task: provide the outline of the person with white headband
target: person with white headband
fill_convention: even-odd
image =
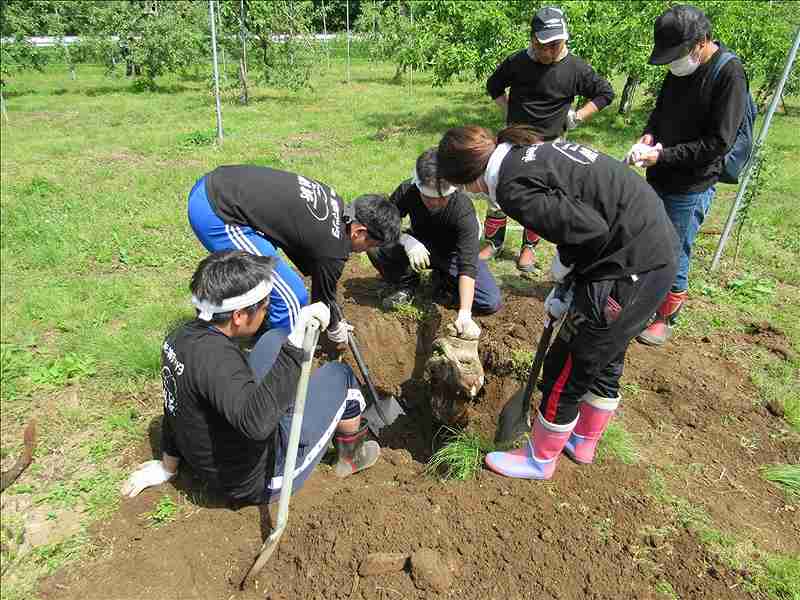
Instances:
[[[420,279],[419,272],[430,267],[438,277],[445,305],[457,302],[458,316],[455,325],[459,335],[469,338],[478,338],[481,330],[472,318],[473,313],[485,315],[495,313],[501,306],[501,294],[496,282],[485,262],[478,259],[480,224],[470,198],[437,176],[436,149],[430,148],[418,157],[412,177],[400,184],[390,197],[390,202],[397,206],[401,217],[409,215],[411,228],[400,236],[399,243],[366,251],[370,260],[392,288],[383,301],[384,308],[390,310],[401,304],[411,302]]]
[[[220,166],[198,180],[190,192],[188,203],[188,217],[195,234],[207,250],[241,249],[253,254],[277,257],[268,318],[268,327],[293,329],[299,310],[310,301],[303,280],[277,253],[280,248],[302,274],[311,277],[311,302],[323,301],[330,309],[335,302],[338,283],[349,254],[396,242],[400,229],[400,219],[394,206],[380,195],[362,195],[347,206],[333,188],[322,183],[295,173],[249,165]],[[332,310],[332,321],[327,336],[342,352],[348,340],[349,324],[339,318],[340,311]]]
[[[197,318],[175,329],[163,342],[161,355],[164,410],[161,441],[162,459],[141,463],[122,486],[121,493],[132,498],[146,488],[172,479],[183,461],[205,484],[239,503],[262,503],[278,499],[283,480],[283,467],[291,420],[291,410],[303,355],[302,344],[307,322],[317,320],[322,331],[329,326],[330,309],[321,301],[302,308],[291,332],[276,328],[262,335],[247,357],[235,340],[253,335],[265,320],[274,283],[275,258],[258,256],[236,250],[209,254],[200,264],[191,281],[192,302],[197,311]],[[374,465],[381,451],[376,441],[367,440],[368,430],[360,415],[365,405],[358,381],[349,366],[340,362],[330,362],[315,371],[310,379],[293,487],[299,490],[321,459],[332,435],[339,453],[335,473],[342,478]]]

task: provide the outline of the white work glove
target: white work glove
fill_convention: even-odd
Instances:
[[[559,253],[558,253],[557,249],[551,264],[551,272],[552,280],[557,283],[563,283],[565,278],[574,268],[574,264],[570,266],[566,266],[561,262]]]
[[[459,310],[454,325],[459,337],[469,340],[474,340],[479,338],[482,330],[472,318],[471,311],[467,310]]]
[[[314,319],[318,322],[320,330],[324,330],[328,327],[330,320],[330,310],[328,306],[320,301],[303,307],[300,311],[294,327],[288,337],[288,342],[296,348],[302,348],[306,327],[310,320]]]
[[[121,486],[121,494],[126,497],[133,498],[146,488],[167,482],[175,476],[177,472],[169,472],[164,468],[163,461],[159,460],[150,460],[140,465]]]
[[[545,320],[545,325],[549,324],[549,319],[558,320],[568,311],[572,303],[574,295],[573,287],[571,285],[562,298],[556,297],[556,292],[560,286],[554,286],[546,298],[544,304],[545,311],[546,315]]]
[[[654,151],[661,151],[664,147],[659,143],[654,146],[639,142],[633,144],[631,148],[622,161],[629,165],[633,165],[639,167],[645,167],[642,157]]]
[[[572,130],[578,127],[581,122],[580,118],[579,118],[576,110],[570,108],[567,114],[566,125],[567,130]]]
[[[428,249],[423,244],[413,237],[407,234],[402,234],[399,239],[406,253],[413,270],[418,272],[427,268],[430,263],[430,255]]]
[[[354,330],[353,326],[343,319],[342,319],[334,330],[328,330],[327,334],[330,341],[336,344],[343,344],[348,342],[350,332]]]

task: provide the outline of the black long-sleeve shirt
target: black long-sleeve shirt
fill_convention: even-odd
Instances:
[[[561,135],[566,128],[566,117],[575,97],[579,95],[591,101],[601,110],[612,102],[614,94],[611,84],[596,73],[590,65],[580,58],[570,53],[562,59],[552,64],[543,64],[533,60],[526,50],[521,50],[505,59],[488,79],[486,89],[493,100],[499,97],[510,87],[507,118],[507,124],[521,123],[533,126],[547,139]]]
[[[244,354],[235,343],[210,324],[196,320],[179,328],[167,337],[162,346],[162,385],[164,393],[164,416],[162,434],[162,451],[185,460],[203,481],[234,498],[258,503],[262,501],[266,482],[273,474],[276,439],[274,434],[280,419],[294,400],[303,351],[284,344],[271,370],[258,384]]]
[[[412,235],[426,246],[430,250],[446,258],[456,252],[458,259],[458,267],[459,275],[464,275],[475,279],[477,273],[480,227],[473,204],[465,194],[456,192],[450,196],[448,204],[442,209],[432,213],[425,207],[418,189],[410,179],[400,184],[390,197],[390,201],[396,205],[402,218],[409,214]]]
[[[587,281],[614,279],[655,269],[674,262],[677,254],[677,238],[659,197],[643,178],[619,161],[580,144],[556,141],[532,146],[516,146],[509,151],[500,166],[496,194],[499,204],[508,215],[556,245],[563,263],[575,266],[574,273],[580,278]]]
[[[303,274],[312,278],[311,303],[321,301],[331,306],[335,303],[337,285],[351,250],[347,224],[343,221],[344,203],[332,188],[314,180],[293,173],[262,167],[239,165],[219,167],[207,175],[206,182],[207,195],[213,210],[225,223],[247,225],[260,232],[276,246],[282,249],[293,263]],[[338,309],[331,311],[331,329],[335,329],[339,321]]]
[[[643,132],[652,135],[655,143],[661,143],[664,148],[657,163],[647,169],[647,180],[660,191],[671,193],[688,193],[705,191],[718,181],[723,168],[724,157],[733,144],[746,107],[747,78],[738,59],[730,60],[720,71],[712,87],[711,77],[716,63],[726,49],[721,44],[719,50],[692,74],[684,77],[677,77],[669,73],[665,77],[653,111]]]

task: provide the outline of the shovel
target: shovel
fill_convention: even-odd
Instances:
[[[390,425],[401,415],[405,415],[405,411],[393,395],[379,396],[373,384],[367,367],[360,352],[353,331],[348,331],[348,345],[355,359],[362,377],[366,384],[368,392],[367,404],[362,414],[367,420],[368,429],[378,438],[381,430]],[[343,319],[340,307],[334,305],[340,319]]]
[[[319,322],[312,318],[306,327],[303,343],[303,354],[300,377],[298,383],[283,473],[283,483],[280,495],[276,526],[263,545],[254,563],[245,575],[240,584],[240,589],[244,589],[249,580],[255,578],[276,548],[286,527],[288,520],[288,514],[293,485],[293,477],[299,445],[301,429],[313,356],[319,334]]]
[[[524,390],[520,390],[511,397],[500,412],[495,438],[495,443],[502,444],[512,442],[525,433],[530,432],[531,424],[531,397],[539,377],[545,356],[549,347],[553,332],[563,319],[557,321],[548,316],[538,344],[536,354]],[[568,294],[571,283],[566,283],[558,286],[556,290],[556,296],[562,299]]]

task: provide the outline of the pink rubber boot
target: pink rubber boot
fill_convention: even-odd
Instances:
[[[578,421],[564,448],[564,452],[575,461],[582,464],[589,464],[593,462],[598,442],[608,425],[619,403],[620,398],[606,398],[587,392],[583,397],[580,407]]]
[[[538,412],[531,433],[532,438],[527,445],[521,448],[506,452],[492,452],[487,455],[485,461],[488,468],[495,472],[508,477],[544,480],[548,480],[553,476],[558,458],[578,420],[565,425],[559,425],[548,422]]]

